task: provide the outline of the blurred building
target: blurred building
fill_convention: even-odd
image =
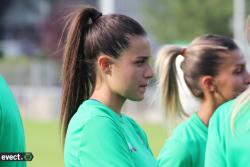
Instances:
[[[51,3],[47,0],[10,0],[3,13],[1,13],[0,20],[1,22],[2,32],[0,37],[2,54],[5,56],[14,56],[27,55],[29,56],[39,54],[40,49],[39,46],[41,37],[39,32],[41,24],[44,22],[49,14],[51,7]]]

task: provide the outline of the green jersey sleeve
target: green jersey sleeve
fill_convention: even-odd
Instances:
[[[84,132],[81,138],[81,144],[79,150],[79,166],[83,166],[94,167],[100,166],[119,167],[135,167],[131,156],[128,147],[126,140],[122,134],[121,131],[115,123],[114,121],[106,117],[97,117],[94,119],[92,119],[87,122],[83,130]]]
[[[158,158],[158,163],[160,167],[191,167],[192,165],[192,158],[190,152],[190,150],[191,146],[186,143],[181,142],[174,140],[169,140],[162,149]]]

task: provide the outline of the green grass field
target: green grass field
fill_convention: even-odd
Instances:
[[[59,135],[59,129],[58,122],[43,122],[27,120],[24,120],[24,125],[26,137],[26,148],[27,152],[32,152],[35,158],[31,162],[27,162],[27,167],[63,167],[63,151]],[[155,156],[157,156],[166,138],[165,130],[162,125],[150,124],[145,124],[147,123],[141,125],[145,130],[148,136],[149,143],[153,152]]]

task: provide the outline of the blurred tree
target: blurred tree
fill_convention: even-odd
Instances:
[[[207,1],[201,0],[161,0],[155,1],[151,0],[147,0],[143,8],[145,12],[143,17],[145,24],[156,36],[161,42],[168,43],[174,43],[182,41],[189,41],[198,36],[205,33],[214,33],[232,36],[232,28],[231,23],[233,11],[233,0],[211,0]]]

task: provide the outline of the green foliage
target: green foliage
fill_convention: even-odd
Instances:
[[[168,43],[175,43],[178,41],[190,41],[194,38],[203,34],[208,33],[215,33],[230,36],[232,36],[232,30],[231,26],[233,11],[233,0],[206,0],[208,1],[200,0],[157,0],[159,1],[148,0],[148,3],[145,3],[143,16],[145,25],[152,31],[161,42]]]

